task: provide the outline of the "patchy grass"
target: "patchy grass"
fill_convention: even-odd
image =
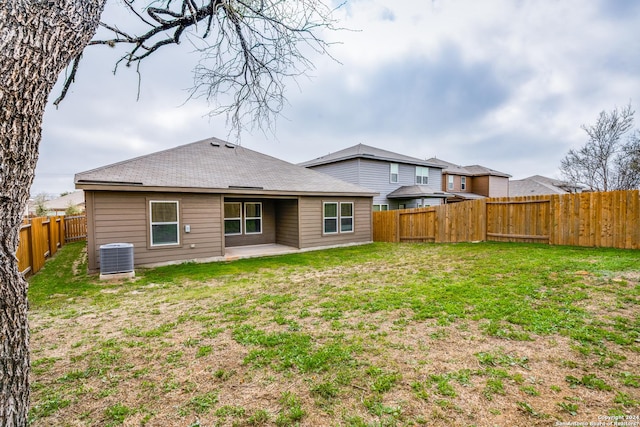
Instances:
[[[135,281],[103,282],[85,274],[84,244],[66,245],[30,282],[32,345],[32,406],[29,417],[33,426],[70,425],[234,425],[238,426],[289,425],[401,426],[420,425],[552,425],[558,422],[597,422],[601,416],[637,415],[640,404],[640,254],[636,251],[515,244],[484,243],[445,245],[415,244],[378,244],[224,263],[177,265],[140,271]]]

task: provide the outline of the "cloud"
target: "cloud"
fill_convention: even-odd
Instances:
[[[331,52],[338,61],[310,54],[316,68],[310,77],[288,82],[288,103],[272,134],[258,131],[244,133],[240,142],[250,148],[293,162],[300,162],[362,142],[417,157],[437,157],[459,164],[480,164],[520,177],[537,174],[553,175],[568,149],[581,146],[585,140],[580,125],[594,122],[600,111],[632,102],[637,110],[640,97],[640,57],[634,53],[640,51],[640,1],[602,0],[596,2],[540,0],[432,1],[399,0],[392,2],[352,0],[336,11],[340,26],[351,30],[323,34],[332,45]],[[58,110],[48,107],[45,118],[38,171],[33,193],[71,190],[73,173],[211,136],[234,139],[224,118],[207,118],[210,106],[198,99],[185,104],[192,81],[192,69],[199,59],[188,42],[178,48],[170,47],[149,58],[141,69],[140,101],[136,101],[139,79],[135,69],[122,68],[115,77],[111,73],[119,52],[101,47],[87,51],[72,93]],[[119,8],[113,20],[128,19]]]
[[[358,70],[353,76],[334,73],[323,77],[312,89],[313,94],[305,93],[304,98],[295,100],[294,121],[302,123],[306,117],[316,117],[310,124],[318,131],[322,130],[346,137],[359,132],[394,134],[406,132],[413,136],[420,134],[436,137],[454,127],[470,127],[507,100],[509,89],[489,63],[463,63],[459,50],[455,45],[445,44],[440,52],[434,57],[407,57],[399,61],[389,62],[371,70]]]

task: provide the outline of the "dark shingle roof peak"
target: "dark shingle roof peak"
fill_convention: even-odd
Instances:
[[[252,189],[262,193],[275,192],[291,194],[300,193],[347,193],[374,194],[369,190],[343,181],[231,143],[215,138],[210,138],[138,157],[76,174],[75,181],[77,188],[84,188],[90,186],[113,185],[136,186],[146,188],[219,190],[228,191],[236,189]]]
[[[404,155],[360,143],[353,146],[299,164],[300,166],[309,167],[333,163],[358,158],[365,158],[400,163],[440,168],[440,165],[432,163],[428,161],[413,157]]]
[[[510,178],[512,175],[479,165],[474,165],[462,166],[439,159],[435,158],[431,158],[426,161],[440,164],[446,172],[457,175],[476,176],[482,176],[489,175]]]

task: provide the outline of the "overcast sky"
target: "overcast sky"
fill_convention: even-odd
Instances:
[[[569,149],[582,146],[587,140],[580,125],[594,123],[600,111],[631,104],[637,110],[640,98],[640,0],[349,0],[337,13],[341,26],[356,30],[328,34],[329,41],[341,42],[330,50],[340,63],[325,57],[312,58],[316,66],[311,76],[289,84],[288,103],[273,133],[243,133],[240,142],[243,146],[296,164],[361,143],[424,159],[434,157],[462,165],[478,164],[505,172],[518,179],[537,174],[559,178],[558,165]],[[74,189],[73,174],[104,165],[214,136],[237,142],[223,118],[208,119],[209,106],[202,100],[185,102],[192,82],[191,69],[198,59],[186,45],[166,48],[141,65],[140,101],[136,101],[138,74],[122,67],[114,77],[113,66],[118,57],[112,48],[93,47],[86,51],[76,82],[58,110],[49,105],[45,114],[39,161],[31,194],[57,194]],[[117,19],[122,8],[117,0],[111,0],[105,16]]]

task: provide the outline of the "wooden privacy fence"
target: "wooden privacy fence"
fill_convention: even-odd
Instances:
[[[50,217],[26,218],[20,229],[19,243],[16,254],[19,269],[23,275],[32,274],[40,270],[44,265],[47,258],[54,255],[60,247],[67,242],[86,239],[86,216],[67,217],[63,216],[54,216]]]
[[[82,240],[86,240],[87,230],[87,220],[86,215],[82,215],[78,216],[64,216],[65,228],[65,243]]]
[[[539,242],[554,245],[567,245],[640,249],[640,191],[628,191],[600,192],[559,195],[485,199],[425,208],[376,212],[373,216],[373,235],[375,241],[398,242],[420,241],[425,242],[461,242],[484,241]]]

